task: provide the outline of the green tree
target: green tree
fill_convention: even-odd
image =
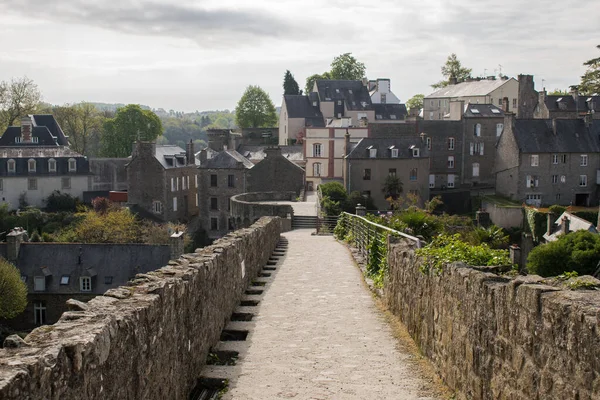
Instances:
[[[449,85],[451,78],[456,78],[458,82],[464,81],[471,76],[472,69],[463,67],[460,61],[455,53],[452,53],[447,59],[445,64],[441,68],[441,72],[445,79],[437,83],[430,85],[435,89],[443,88]]]
[[[299,88],[298,84],[289,70],[286,70],[283,83],[284,95],[300,95],[303,93],[302,92]]]
[[[310,76],[306,79],[305,91],[306,95],[312,92],[314,87],[314,83],[318,80],[325,80],[332,79],[330,72],[325,72],[322,74],[314,74]]]
[[[389,175],[384,182],[382,187],[382,191],[387,199],[391,197],[394,200],[396,200],[403,190],[403,184],[398,176]]]
[[[423,106],[424,96],[423,94],[415,94],[414,96],[409,99],[406,103],[407,108],[410,110],[416,109],[419,110],[424,107]]]
[[[88,211],[83,214],[84,218],[77,225],[74,230],[74,241],[84,243],[139,243],[142,239],[142,227],[133,214],[127,209],[110,209],[105,212]]]
[[[558,240],[540,245],[536,247],[530,252],[527,262],[527,269],[529,273],[536,274],[543,276],[556,276],[560,275],[564,272],[576,271],[579,275],[593,274],[600,266],[600,236],[587,231],[579,231],[559,236]]]
[[[102,136],[103,154],[106,157],[128,157],[131,153],[133,143],[137,140],[148,141],[152,141],[161,135],[163,130],[161,120],[156,114],[149,110],[144,110],[138,105],[130,104],[118,110],[114,118],[109,119],[104,122],[104,132]]]
[[[562,90],[557,88],[547,94],[550,95],[560,95],[564,96],[569,95],[569,92],[566,90]]]
[[[13,125],[22,117],[29,114],[33,114],[40,106],[41,102],[41,93],[34,81],[26,77],[16,79],[12,79],[10,82],[0,81],[0,135],[9,126]]]
[[[332,79],[341,80],[361,80],[365,76],[366,68],[364,63],[360,62],[350,53],[345,53],[335,57],[331,64],[331,69],[330,74]]]
[[[54,107],[52,111],[57,121],[65,133],[69,138],[71,148],[81,154],[89,156],[98,156],[100,151],[100,141],[102,130],[102,124],[105,119],[92,103],[81,102],[81,103],[72,105],[66,104],[62,106]]]
[[[586,72],[582,75],[580,84],[578,88],[579,92],[584,95],[600,95],[600,57],[599,57],[588,60],[582,64],[587,67]],[[600,44],[596,47],[600,50]]]
[[[276,125],[277,121],[277,117],[275,108],[269,96],[263,89],[258,86],[249,85],[237,104],[235,117],[237,125],[242,128],[249,128],[272,127]]]
[[[13,265],[3,258],[0,258],[0,318],[4,318],[8,319],[13,318],[22,312],[23,312],[27,304],[27,288],[24,282],[21,281],[21,275],[18,269]]]

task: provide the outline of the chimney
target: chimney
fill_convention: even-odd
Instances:
[[[26,116],[21,118],[21,141],[24,143],[31,143],[32,141],[32,120],[30,116]]]
[[[273,147],[269,147],[264,149],[264,151],[267,159],[268,158],[274,158],[278,156],[282,156],[282,152],[280,147],[279,146],[275,146]]]
[[[509,128],[511,132],[514,132],[515,114],[511,112],[505,112],[504,117],[504,132],[507,132],[507,128]]]
[[[557,217],[553,212],[548,212],[547,217],[547,230],[546,234],[549,236],[553,233],[554,225],[556,221]]]
[[[556,118],[552,118],[552,130],[554,135],[556,136],[557,134],[557,122]]]
[[[509,108],[509,101],[508,97],[503,97],[502,102],[502,108],[505,113],[510,111]]]
[[[153,158],[156,153],[156,142],[146,142],[138,141],[134,143],[134,147],[132,156],[138,156],[147,159]]]
[[[584,119],[584,123],[586,127],[587,128],[591,128],[591,127],[593,123],[593,113],[590,111],[589,111],[585,114]]]
[[[563,235],[566,235],[568,232],[569,234],[569,229],[570,221],[569,219],[566,215],[562,218],[561,223],[561,231]]]
[[[193,165],[195,164],[195,160],[194,145],[192,140],[191,138],[188,144],[187,142],[186,149],[186,154],[187,164],[189,165]]]
[[[6,237],[7,247],[7,260],[12,263],[16,263],[19,257],[20,247],[22,243],[28,241],[27,231],[20,227],[16,227],[9,232]]]
[[[200,164],[201,166],[205,166],[207,162],[207,148],[200,150]]]
[[[576,85],[572,85],[574,86],[570,86],[570,89],[569,94],[572,96],[576,103],[577,105],[579,95],[578,90],[578,86]]]
[[[346,132],[344,138],[345,138],[344,153],[346,155],[350,154],[349,153],[350,141],[350,136],[348,128],[346,128]]]
[[[455,76],[451,76],[449,79],[449,84],[452,85],[456,85],[458,82],[457,78]]]

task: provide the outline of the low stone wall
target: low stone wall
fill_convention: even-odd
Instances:
[[[138,275],[130,285],[111,290],[85,304],[73,302],[73,310],[64,314],[58,323],[36,329],[26,339],[26,345],[20,348],[0,349],[0,399],[18,399],[185,399],[195,385],[211,346],[218,342],[221,330],[238,303],[246,287],[266,263],[280,237],[280,223],[278,218],[263,218],[251,227],[234,232],[219,240],[213,245],[182,256],[159,270]]]
[[[484,200],[482,203],[482,208],[489,213],[491,222],[495,225],[505,229],[516,227],[523,227],[523,211],[521,207],[502,207],[490,202]]]
[[[599,332],[600,292],[563,290],[542,284],[542,278],[535,276],[509,278],[488,272],[483,272],[459,263],[445,268],[441,275],[419,272],[419,261],[407,243],[392,245],[389,256],[389,279],[385,286],[385,299],[393,313],[399,316],[424,355],[430,359],[444,381],[463,399],[600,399],[600,336]]]
[[[287,231],[291,230],[291,217],[293,217],[293,207],[288,204],[265,204],[260,202],[294,201],[296,198],[296,192],[257,192],[253,193],[245,193],[231,197],[230,202],[230,215],[232,218],[236,229],[242,228],[248,226],[263,216],[278,216],[282,218],[282,231]]]

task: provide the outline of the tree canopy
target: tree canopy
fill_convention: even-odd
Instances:
[[[416,109],[420,110],[423,106],[424,96],[423,94],[415,94],[414,96],[409,99],[406,103],[406,105],[409,110]]]
[[[237,104],[236,111],[236,122],[239,127],[244,128],[274,127],[277,123],[277,117],[275,107],[268,94],[263,89],[258,86],[249,85],[246,89],[244,93]]]
[[[455,53],[452,53],[447,59],[445,64],[441,68],[441,72],[445,79],[436,83],[431,85],[434,89],[442,88],[450,85],[450,78],[456,78],[458,82],[464,81],[471,76],[472,69],[470,68],[463,67],[462,64]]]
[[[162,124],[160,118],[153,112],[149,110],[144,110],[138,105],[130,104],[118,110],[115,117],[105,121],[104,126],[104,134],[102,138],[103,150],[104,157],[128,157],[131,153],[133,143],[137,140],[148,141],[152,141],[162,134],[163,130]]]
[[[72,149],[83,155],[90,156],[98,156],[100,151],[100,139],[102,135],[102,123],[104,119],[101,114],[93,104],[84,102],[72,105],[66,104],[62,106],[53,107],[52,112],[65,134],[69,137],[69,141]]]
[[[314,84],[317,80],[332,79],[330,74],[329,72],[325,72],[322,74],[314,74],[310,76],[306,79],[305,92],[307,94],[312,92],[314,85]]]
[[[27,304],[27,288],[25,284],[21,279],[21,275],[18,269],[13,265],[3,258],[0,258],[0,318],[5,318],[9,319],[14,317],[23,312]]]
[[[581,81],[578,89],[581,94],[586,95],[600,95],[600,57],[599,57],[588,60],[582,64],[587,67],[586,72],[581,77]],[[600,44],[596,47],[600,50]]]
[[[305,93],[309,93],[312,91],[315,81],[321,79],[352,80],[359,80],[366,76],[366,69],[365,64],[359,61],[350,53],[344,53],[334,58],[330,66],[331,67],[330,71],[327,71],[321,74],[314,74],[306,78]]]
[[[19,118],[28,114],[32,114],[39,108],[41,101],[41,93],[34,81],[26,77],[13,79],[9,82],[4,81],[0,81],[0,136],[7,127],[15,124]]]
[[[289,70],[286,70],[283,83],[284,95],[301,95],[302,93],[297,82]]]

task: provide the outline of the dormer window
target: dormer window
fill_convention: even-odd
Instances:
[[[420,157],[420,149],[413,145],[413,146],[410,147],[412,154],[413,157]]]
[[[399,153],[398,149],[394,148],[395,149],[391,149],[391,157],[394,158],[398,158],[398,151]]]
[[[9,159],[7,163],[7,168],[9,173],[15,173],[16,169],[16,163],[14,159]]]
[[[48,168],[49,172],[56,172],[56,160],[52,158],[48,160]]]
[[[33,159],[29,159],[28,162],[28,172],[33,173],[37,172],[36,171],[36,161]]]
[[[377,149],[372,146],[367,147],[367,149],[369,152],[369,157],[372,158],[376,158],[377,154]]]
[[[77,168],[76,161],[74,158],[70,158],[68,161],[68,171],[71,172],[76,172]]]

